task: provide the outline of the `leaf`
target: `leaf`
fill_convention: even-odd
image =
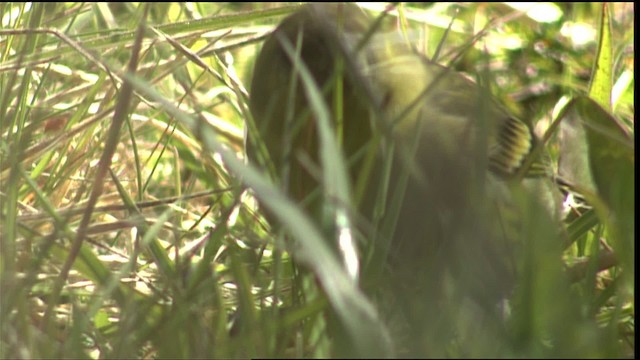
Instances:
[[[613,65],[612,62],[612,51],[611,32],[610,17],[607,4],[602,4],[602,14],[599,32],[600,36],[598,44],[598,54],[597,59],[594,65],[593,76],[588,95],[607,110],[611,111],[612,76]]]
[[[629,273],[633,275],[634,263],[632,255],[634,251],[635,179],[635,162],[633,137],[623,125],[591,98],[583,96],[572,100],[567,107],[563,124],[563,137],[561,147],[561,156],[560,173],[573,181],[597,210],[602,221],[611,226],[613,245],[622,262]]]

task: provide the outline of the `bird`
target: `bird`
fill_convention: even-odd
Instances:
[[[553,183],[549,162],[543,151],[535,152],[540,143],[530,125],[509,113],[491,94],[488,88],[416,51],[401,33],[387,30],[355,4],[308,4],[286,17],[266,39],[255,61],[249,102],[253,123],[245,141],[248,159],[277,180],[283,189],[313,217],[321,217],[323,198],[319,195],[322,184],[317,118],[299,68],[307,68],[330,114],[335,134],[347,164],[352,187],[352,206],[364,239],[364,274],[389,274],[391,286],[399,295],[395,303],[409,309],[404,315],[411,327],[420,328],[418,313],[438,317],[438,304],[445,302],[449,284],[482,307],[491,309],[512,291],[518,272],[515,253],[523,246],[518,241],[523,214],[520,202],[523,197],[543,210],[550,219],[558,218],[561,197]]]

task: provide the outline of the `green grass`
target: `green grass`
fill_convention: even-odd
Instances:
[[[295,5],[239,4],[182,4],[0,3],[0,250],[0,355],[4,358],[115,358],[327,357],[335,354],[370,355],[401,346],[388,320],[387,305],[373,290],[383,284],[353,285],[326,246],[325,236],[301,209],[273,186],[268,178],[241,161],[252,65],[263,38]],[[487,74],[494,93],[541,134],[557,120],[568,124],[567,114],[578,114],[590,124],[573,146],[582,146],[581,156],[569,157],[553,125],[546,146],[557,163],[562,154],[571,159],[557,166],[579,184],[595,210],[567,218],[568,245],[562,253],[563,263],[543,263],[551,234],[540,229],[535,215],[528,222],[530,245],[524,257],[507,332],[473,326],[473,310],[452,304],[430,328],[434,336],[424,340],[424,356],[627,357],[634,355],[634,166],[633,5],[609,4],[611,24],[602,28],[601,4],[556,4],[560,17],[552,22],[531,18],[504,4],[456,4],[404,4],[400,13],[401,24],[424,32],[415,44],[427,54],[470,74]],[[290,230],[278,231],[268,225],[253,195],[255,192]],[[569,30],[579,24],[590,37],[583,44],[569,38]],[[569,110],[555,114],[564,97],[578,97]],[[390,342],[368,346],[388,332]],[[581,97],[586,94],[603,106],[603,110]],[[360,331],[362,340],[343,335]],[[565,281],[567,267],[574,282]],[[301,245],[292,251],[292,238]],[[335,318],[347,325],[335,327]],[[456,8],[457,16],[447,31]],[[550,272],[535,271],[543,266]]]

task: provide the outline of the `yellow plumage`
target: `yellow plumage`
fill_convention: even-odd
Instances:
[[[255,126],[247,135],[247,152],[251,161],[269,170],[296,201],[307,201],[305,207],[312,216],[319,216],[321,199],[312,195],[320,186],[317,132],[315,118],[297,72],[295,60],[283,50],[283,42],[290,44],[324,93],[343,152],[349,164],[357,211],[367,223],[359,227],[364,235],[366,248],[374,248],[375,256],[385,256],[396,286],[428,305],[445,292],[442,282],[451,275],[455,283],[481,304],[494,304],[509,293],[517,270],[513,254],[518,251],[518,206],[512,202],[513,191],[541,200],[552,218],[557,215],[559,203],[543,162],[537,160],[523,183],[513,178],[537,143],[528,125],[508,114],[491,96],[488,91],[465,77],[414,52],[398,34],[382,32],[372,28],[372,22],[356,5],[306,5],[284,20],[265,42],[255,64],[250,104]],[[355,195],[359,189],[363,199]]]

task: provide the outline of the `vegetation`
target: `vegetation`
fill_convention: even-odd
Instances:
[[[373,355],[351,347],[354,340],[331,325],[330,313],[365,337],[389,334],[389,344],[381,341],[373,354],[394,355],[399,342],[385,320],[386,304],[372,293],[379,284],[354,285],[341,268],[327,266],[338,262],[336,255],[326,251],[323,231],[263,175],[244,162],[243,142],[253,61],[265,35],[299,5],[192,3],[4,3],[0,5],[0,354],[2,358],[135,358],[326,357],[338,354]],[[422,34],[415,45],[426,54],[469,74],[488,74],[493,92],[514,112],[534,125],[562,174],[568,176],[590,207],[574,207],[567,216],[562,268],[540,273],[546,241],[531,242],[505,334],[476,328],[459,307],[445,309],[449,319],[426,345],[425,355],[457,357],[629,357],[634,355],[634,49],[633,4],[547,4],[541,15],[500,4],[421,4],[405,3],[388,12],[402,29],[411,28]],[[270,198],[281,217],[290,219],[285,228],[269,225],[253,194]],[[315,279],[329,276],[336,287],[322,289]],[[387,6],[376,3],[365,7],[377,16]],[[560,135],[560,123],[579,135]],[[530,237],[541,240],[544,230]]]

